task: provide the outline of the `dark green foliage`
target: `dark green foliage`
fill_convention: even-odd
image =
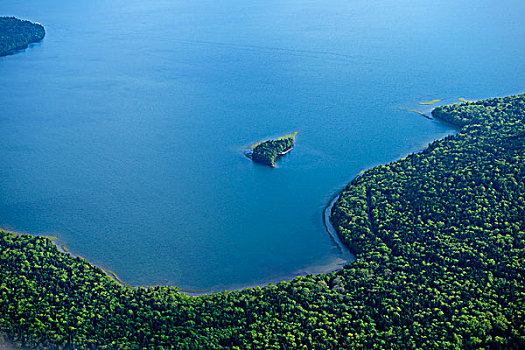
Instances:
[[[433,143],[424,151],[388,165],[374,168],[355,179],[346,187],[333,209],[333,221],[343,239],[357,255],[357,261],[334,273],[303,277],[270,286],[196,297],[181,295],[172,287],[136,288],[121,286],[84,260],[62,253],[47,238],[0,233],[0,330],[15,342],[31,348],[69,348],[142,349],[339,349],[406,348],[439,349],[467,348],[516,349],[525,348],[525,126],[525,95],[436,108],[433,115],[463,125],[459,134]]]
[[[289,136],[276,140],[271,140],[263,142],[255,147],[251,156],[253,161],[258,163],[275,167],[275,161],[280,154],[280,153],[284,152],[293,147],[294,143],[294,136]]]
[[[431,347],[449,347],[456,344],[471,348],[480,346],[514,348],[525,346],[524,305],[525,252],[525,186],[524,182],[525,148],[525,95],[487,100],[459,105],[437,107],[432,116],[464,126],[459,134],[433,143],[422,153],[411,155],[402,160],[370,170],[347,186],[333,211],[332,219],[343,239],[358,256],[358,267],[364,257],[377,263],[373,276],[390,273],[397,280],[388,292],[375,301],[379,306],[388,302],[389,307],[400,308],[397,313],[383,312],[372,318],[381,320],[376,327],[395,330],[401,326],[409,336],[403,336],[406,342]],[[385,283],[384,278],[380,277],[380,283]]]
[[[45,31],[43,26],[39,24],[11,17],[0,17],[0,56],[6,55],[16,50],[28,48],[28,44],[37,42],[43,39],[45,35]]]

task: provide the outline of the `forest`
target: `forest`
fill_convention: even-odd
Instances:
[[[257,145],[253,150],[251,154],[251,159],[255,162],[261,164],[270,166],[275,168],[275,162],[278,157],[284,152],[292,148],[294,144],[295,138],[296,133],[294,134],[288,135],[281,137],[276,140],[271,140],[265,141]]]
[[[462,127],[457,134],[432,143],[424,151],[367,171],[350,182],[332,209],[332,221],[344,243],[355,253],[357,259],[337,272],[297,277],[291,281],[266,286],[193,297],[182,295],[175,286],[132,287],[119,284],[85,260],[59,251],[52,241],[44,237],[0,232],[0,331],[14,344],[33,349],[377,349],[385,348],[398,349],[525,349],[525,98],[524,94],[434,108],[433,116]]]
[[[0,17],[0,56],[7,55],[13,51],[27,48],[29,44],[37,42],[43,39],[45,35],[45,28],[40,24],[18,19],[14,17]]]

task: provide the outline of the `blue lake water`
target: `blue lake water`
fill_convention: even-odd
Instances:
[[[323,227],[323,209],[335,194],[361,170],[402,157],[455,130],[451,127],[403,109],[432,110],[417,103],[439,98],[444,103],[456,102],[459,97],[474,99],[518,93],[525,91],[525,2],[520,0],[498,1],[415,1],[267,0],[181,1],[153,0],[19,1],[3,0],[0,13],[41,22],[48,32],[43,42],[14,55],[0,58],[0,131],[3,139],[0,149],[0,226],[19,231],[58,236],[72,251],[113,272],[132,285],[172,284],[193,291],[212,291],[275,282],[301,274],[334,270],[347,259]],[[241,154],[244,148],[255,141],[299,130],[294,151],[284,157],[275,169],[253,164]]]

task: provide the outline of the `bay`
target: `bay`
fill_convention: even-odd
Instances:
[[[349,258],[324,229],[323,210],[337,192],[362,170],[418,151],[431,141],[455,132],[454,128],[404,110],[417,109],[428,114],[433,107],[417,103],[440,98],[440,103],[456,103],[458,98],[476,99],[522,92],[525,85],[524,4],[519,1],[440,1],[429,3],[410,1],[263,1],[259,0],[191,1],[33,1],[2,1],[0,13],[43,23],[47,32],[44,41],[16,54],[0,58],[0,129],[3,137],[0,152],[0,226],[23,232],[56,235],[76,254],[117,273],[124,281],[134,285],[171,284],[192,292],[207,292],[275,282],[302,274],[324,272],[341,267]],[[285,156],[274,170],[251,163],[241,152],[252,142],[299,130],[294,151]]]

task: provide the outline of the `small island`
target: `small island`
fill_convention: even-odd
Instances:
[[[41,24],[15,18],[16,17],[0,17],[0,56],[4,56],[10,54],[14,51],[27,48],[29,44],[40,41],[44,38],[45,34],[44,28]]]
[[[275,168],[275,162],[277,158],[290,152],[293,148],[294,143],[297,132],[282,136],[275,140],[270,140],[264,141],[254,145],[252,145],[253,151],[247,154],[254,162],[261,164],[270,166]]]

